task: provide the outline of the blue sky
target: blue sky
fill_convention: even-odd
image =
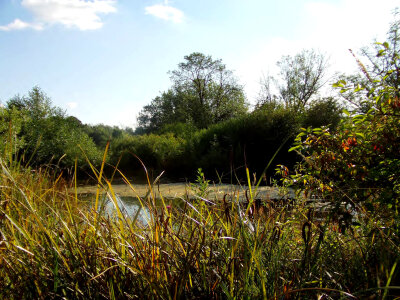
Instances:
[[[350,72],[357,66],[347,49],[357,50],[362,46],[368,45],[375,39],[382,41],[393,19],[392,12],[400,4],[399,0],[245,0],[170,0],[0,0],[0,101],[4,103],[16,94],[24,95],[35,85],[40,86],[51,98],[54,104],[64,109],[85,123],[99,123],[135,127],[138,111],[162,91],[167,90],[171,85],[167,71],[175,69],[184,56],[196,51],[221,59],[235,74],[244,86],[249,102],[254,103],[259,87],[260,78],[267,73],[272,75],[277,71],[275,63],[283,55],[294,55],[302,49],[315,48],[330,57],[331,72],[340,71]]]

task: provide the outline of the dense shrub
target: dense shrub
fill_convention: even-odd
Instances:
[[[393,56],[390,43],[383,43],[377,57],[388,64],[381,63],[387,68],[382,72],[377,74],[370,73],[360,61],[360,67],[368,81],[368,87],[358,84],[355,89],[343,79],[335,84],[343,93],[352,94],[352,99],[356,99],[363,105],[355,105],[352,111],[344,111],[347,116],[341,122],[335,131],[324,128],[304,128],[297,137],[293,149],[301,154],[303,159],[296,167],[294,173],[282,172],[283,181],[303,194],[316,199],[332,208],[327,217],[328,221],[338,221],[338,230],[343,234],[357,231],[362,221],[368,220],[369,225],[363,228],[363,234],[366,238],[360,246],[365,248],[362,261],[356,263],[379,264],[379,269],[384,272],[380,275],[368,267],[364,274],[356,275],[368,282],[368,286],[375,286],[384,281],[387,289],[375,292],[378,298],[385,299],[389,292],[391,285],[395,286],[399,284],[400,273],[397,267],[400,253],[400,217],[399,213],[400,203],[400,101],[399,80],[393,80],[392,74],[398,72],[399,54]],[[349,277],[354,271],[345,266]]]
[[[179,160],[179,158],[183,150],[184,141],[180,138],[175,137],[171,133],[167,134],[157,135],[153,134],[137,136],[127,136],[115,140],[111,145],[112,158],[111,160],[114,165],[118,164],[118,168],[129,174],[139,170],[143,171],[143,167],[140,162],[139,159],[143,162],[148,169],[152,169],[158,172],[164,170],[169,170],[174,168],[174,162]]]
[[[281,105],[270,106],[266,105],[250,114],[248,114],[213,125],[206,129],[197,130],[189,124],[179,123],[167,125],[160,131],[159,135],[153,134],[138,136],[124,136],[112,142],[113,163],[116,163],[123,152],[130,153],[129,157],[123,156],[119,165],[126,173],[143,168],[133,154],[137,155],[147,167],[159,171],[166,170],[169,177],[192,179],[198,167],[203,169],[208,178],[215,180],[220,179],[225,182],[236,182],[237,178],[242,179],[246,177],[245,168],[246,166],[259,176],[277,152],[273,164],[279,163],[293,166],[299,158],[295,153],[287,153],[301,126],[308,125],[330,125],[333,129],[341,119],[339,107],[334,99],[330,98],[314,102],[309,108],[302,113],[286,108]],[[273,167],[267,172],[267,177],[273,176]]]
[[[302,127],[309,127],[318,128],[322,126],[328,126],[330,130],[334,130],[339,124],[342,118],[342,114],[343,106],[339,104],[335,98],[329,97],[327,98],[323,98],[316,101],[311,102],[309,106],[303,114]]]
[[[400,113],[399,86],[386,78],[396,70],[390,69],[372,79],[362,64],[361,66],[371,80],[374,92],[364,96],[362,100],[370,109],[365,112],[356,108],[353,112],[345,111],[347,117],[343,119],[338,128],[332,131],[327,128],[308,128],[298,135],[293,149],[299,151],[305,159],[297,167],[297,174],[292,176],[292,180],[302,184],[306,191],[310,191],[337,202],[347,202],[352,204],[369,202],[373,206],[383,204],[395,208],[400,198],[400,161],[399,157],[400,147]],[[346,81],[342,80],[335,84],[345,92],[349,89]],[[395,56],[392,60],[393,67],[398,65],[399,56]],[[359,86],[353,93],[363,93],[363,88]],[[381,59],[386,60],[385,53],[381,53]],[[388,43],[384,48],[389,47]]]
[[[232,171],[237,173],[238,177],[245,178],[245,165],[255,172],[260,175],[279,147],[283,144],[283,149],[278,155],[275,161],[285,161],[285,163],[292,164],[295,160],[295,155],[289,154],[285,151],[289,146],[299,127],[298,119],[291,110],[279,109],[271,111],[258,111],[248,115],[212,126],[209,129],[198,132],[196,137],[192,142],[192,146],[195,152],[194,156],[197,163],[196,167],[202,167],[209,176],[215,176],[216,172],[228,174]],[[236,177],[231,174],[223,180],[229,180]]]
[[[83,130],[80,121],[73,117],[69,117],[57,107],[52,106],[51,101],[40,88],[34,87],[27,96],[17,96],[7,102],[7,107],[0,109],[0,136],[4,142],[3,145],[11,144],[13,148],[12,152],[18,161],[31,166],[38,167],[47,164],[54,164],[62,168],[68,168],[73,169],[76,160],[79,166],[85,166],[88,158],[95,165],[100,163],[101,159],[101,153],[96,147],[92,140]]]
[[[22,125],[24,120],[23,115],[20,111],[14,108],[8,109],[0,107],[0,141],[1,139],[0,148],[0,153],[7,153],[8,155],[3,156],[5,160],[9,161],[24,145],[24,139],[19,136],[21,131]]]

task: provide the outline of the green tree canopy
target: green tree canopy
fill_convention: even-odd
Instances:
[[[18,145],[19,155],[25,158],[25,160],[37,165],[52,163],[58,163],[61,167],[73,166],[76,158],[81,166],[85,161],[85,155],[93,162],[99,161],[100,153],[96,148],[91,138],[83,131],[81,122],[77,119],[66,115],[60,108],[53,106],[50,98],[38,87],[34,87],[26,96],[15,96],[7,102],[7,106],[3,109],[1,118],[9,122],[13,133],[18,139],[14,138],[13,144]]]
[[[247,106],[242,86],[238,84],[236,79],[231,71],[227,69],[220,59],[214,60],[209,56],[199,53],[193,53],[184,57],[185,61],[179,64],[177,70],[169,72],[173,85],[168,91],[153,99],[151,103],[143,108],[138,117],[139,128],[143,131],[148,132],[152,132],[160,129],[166,125],[178,122],[189,123],[193,124],[198,128],[205,128],[213,124],[241,115],[247,111]]]
[[[262,80],[262,90],[260,94],[257,106],[260,107],[271,103],[282,102],[287,107],[298,111],[304,108],[318,93],[321,88],[325,83],[325,75],[327,67],[327,60],[323,55],[313,50],[304,50],[294,56],[284,56],[276,63],[280,70],[278,77],[268,76]]]
[[[134,133],[130,133],[126,127],[126,129],[122,129],[117,126],[112,126],[101,124],[95,125],[83,125],[83,129],[94,142],[99,149],[104,150],[106,146],[107,142],[121,137],[125,135],[131,135]]]

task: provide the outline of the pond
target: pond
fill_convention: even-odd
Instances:
[[[149,215],[147,208],[142,206],[138,198],[143,199],[153,193],[158,205],[162,206],[161,198],[164,200],[166,205],[173,203],[176,205],[182,205],[187,200],[192,200],[197,198],[195,190],[190,184],[182,183],[172,183],[168,184],[161,184],[153,186],[150,192],[149,186],[144,184],[138,184],[132,185],[122,184],[112,185],[112,191],[115,195],[118,206],[125,217],[135,219],[139,221],[143,224],[147,224]],[[229,184],[210,184],[206,198],[211,201],[223,200],[224,195],[229,195],[228,200],[246,201],[246,189],[249,195],[248,187]],[[262,186],[256,189],[252,186],[252,192],[255,199],[278,199],[283,197],[278,188]],[[101,193],[99,207],[105,211],[110,216],[116,214],[115,204],[110,192],[108,194],[106,190],[100,190]],[[79,186],[77,190],[79,199],[93,203],[97,189],[96,185]],[[288,197],[294,197],[294,192],[290,190]]]

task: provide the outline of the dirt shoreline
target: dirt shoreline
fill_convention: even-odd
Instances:
[[[188,183],[170,183],[168,184],[161,184],[153,186],[152,191],[156,198],[164,197],[165,198],[177,198],[184,197],[195,198],[196,196],[195,192]],[[244,186],[225,184],[210,184],[209,188],[208,199],[222,199],[225,194],[243,199],[245,196],[245,191],[249,194],[249,190],[248,186]],[[124,197],[144,197],[149,193],[149,189],[148,185],[142,184],[135,184],[131,186],[124,184],[111,185],[113,192]],[[275,199],[280,198],[279,188],[263,186],[256,190],[252,186],[252,193],[254,194],[254,198]],[[95,194],[97,190],[97,185],[88,185],[79,187],[77,189],[78,194]],[[289,192],[289,197],[294,196],[293,192]],[[107,192],[104,188],[100,191],[103,193]]]

